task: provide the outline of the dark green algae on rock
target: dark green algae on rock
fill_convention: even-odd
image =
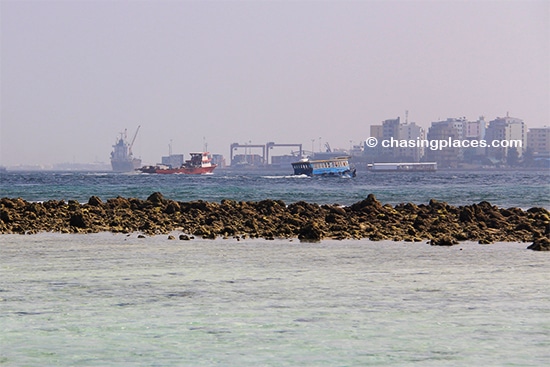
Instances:
[[[301,201],[286,205],[283,201],[268,199],[256,202],[223,200],[219,203],[203,201],[180,202],[167,199],[159,192],[155,192],[146,199],[116,197],[105,201],[96,196],[90,197],[87,203],[82,204],[71,199],[67,202],[53,200],[40,203],[26,201],[20,198],[0,198],[0,233],[14,233],[29,234],[41,232],[91,233],[104,231],[126,233],[139,232],[149,235],[167,234],[173,231],[180,231],[188,238],[195,236],[206,238],[230,237],[276,238],[297,238],[303,241],[315,242],[326,238],[339,239],[358,239],[406,241],[411,242],[428,241],[432,245],[451,246],[463,241],[476,241],[482,245],[497,242],[533,242],[532,250],[547,250],[550,232],[550,213],[545,208],[532,208],[528,210],[517,208],[499,208],[487,202],[463,206],[453,206],[433,199],[427,204],[402,203],[394,206],[381,203],[371,194],[363,200],[344,208],[338,204],[322,205]]]

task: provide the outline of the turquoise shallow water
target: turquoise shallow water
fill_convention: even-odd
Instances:
[[[313,245],[286,240],[218,240],[168,241],[164,235],[139,239],[134,235],[100,233],[88,235],[39,234],[30,236],[4,235],[0,237],[0,363],[11,366],[316,366],[542,366],[550,360],[550,264],[548,254],[525,250],[527,244],[501,243],[485,246],[471,243],[445,248],[418,243],[355,241],[324,241]]]

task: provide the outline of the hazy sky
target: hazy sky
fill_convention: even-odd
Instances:
[[[230,143],[303,143],[306,149],[328,140],[332,147],[348,148],[351,139],[355,144],[369,136],[369,125],[409,113],[409,119],[425,127],[440,119],[463,116],[473,121],[483,114],[488,121],[507,114],[523,119],[530,128],[550,125],[550,2],[544,1],[111,1],[0,1],[0,63],[0,165],[108,161],[117,134],[127,128],[130,136],[142,125],[133,151],[147,163],[156,163],[167,151],[171,139],[174,154],[202,150],[205,140],[210,151],[228,156]]]

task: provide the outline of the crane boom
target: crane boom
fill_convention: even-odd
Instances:
[[[135,141],[139,130],[141,126],[140,124],[137,128],[131,143],[129,147],[129,152],[131,155],[132,151],[132,147]]]

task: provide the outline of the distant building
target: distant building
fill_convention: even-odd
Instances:
[[[390,119],[383,121],[382,126],[383,136],[385,139],[396,138],[398,137],[400,122],[400,117],[395,118],[397,119]]]
[[[265,164],[265,160],[263,156],[258,154],[239,154],[233,156],[233,160],[231,166],[240,167],[253,166],[258,167],[256,166],[261,166]]]
[[[526,148],[526,134],[524,121],[520,119],[507,116],[505,117],[498,117],[494,120],[490,121],[486,131],[485,139],[490,147],[487,147],[487,157],[501,161],[505,161],[508,157],[510,150],[515,148],[505,146],[513,141],[519,141],[521,146],[516,148],[519,157],[521,157]],[[502,146],[495,147],[494,145],[496,140]]]
[[[397,158],[397,153],[393,147],[383,147],[381,143],[383,140],[398,139],[399,134],[400,118],[398,117],[395,119],[384,120],[381,125],[371,125],[370,130],[370,137],[375,137],[378,141],[378,145],[374,147],[365,148],[364,155],[368,157],[368,160],[375,162],[394,162]]]
[[[434,141],[452,141],[464,139],[464,134],[466,121],[465,118],[448,118],[447,120],[435,122],[432,122],[427,134],[427,140],[431,142]],[[456,168],[463,159],[464,153],[464,149],[456,146],[448,146],[440,149],[427,148],[425,154],[426,160],[436,162],[438,163],[438,167],[447,168]]]
[[[413,122],[406,124],[399,124],[399,130],[398,139],[401,141],[405,140],[408,141],[414,141],[416,142],[425,139],[425,130],[421,127],[417,125]],[[397,157],[399,162],[419,162],[424,156],[425,149],[421,146],[410,146],[404,147],[395,148],[397,151]]]
[[[486,128],[486,124],[484,116],[480,116],[477,121],[466,121],[464,124],[464,139],[470,141],[470,142],[483,140],[485,138]],[[468,163],[477,164],[481,164],[485,161],[486,155],[486,147],[474,146],[476,147],[470,147],[464,148],[463,153],[463,158],[464,162]]]
[[[354,157],[358,157],[363,155],[364,150],[364,146],[361,144],[353,144],[349,152],[349,155]]]
[[[527,134],[527,148],[532,152],[535,157],[550,157],[550,127],[545,127],[541,128],[530,128]]]
[[[466,121],[464,124],[464,139],[475,139],[479,140],[484,139],[486,130],[486,123],[483,116],[479,116],[481,117],[476,121]]]
[[[224,156],[220,154],[212,154],[212,163],[217,165],[220,168],[225,168],[226,166],[226,161]]]
[[[402,141],[415,141],[425,139],[425,130],[414,122],[410,123],[400,123],[400,116],[395,119],[384,120],[381,125],[370,125],[370,137],[375,137],[378,141],[378,145],[374,147],[365,146],[363,150],[363,155],[369,162],[419,162],[424,155],[424,147],[400,146],[398,143]],[[393,142],[392,145],[382,146],[382,141]]]
[[[370,137],[374,137],[380,140],[381,139],[383,139],[383,126],[381,125],[371,125],[370,128]]]
[[[161,157],[161,163],[164,165],[171,166],[169,167],[176,168],[181,167],[184,161],[184,155],[182,154],[169,154],[171,155]]]

